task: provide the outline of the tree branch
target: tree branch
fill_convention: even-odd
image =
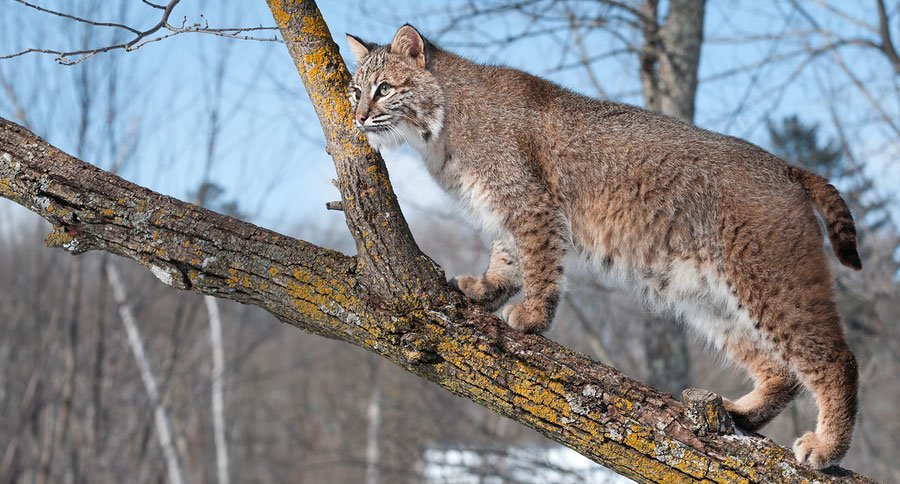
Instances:
[[[878,30],[880,39],[880,43],[879,48],[893,65],[895,72],[900,73],[900,56],[897,52],[892,39],[890,27],[890,20],[883,0],[876,0],[879,20],[879,26]]]
[[[518,334],[479,308],[468,305],[453,293],[441,292],[445,303],[389,310],[371,285],[378,284],[359,270],[359,260],[149,191],[65,154],[16,124],[0,119],[0,195],[33,210],[55,226],[46,242],[76,254],[89,250],[103,250],[137,260],[167,285],[260,306],[284,322],[317,334],[355,344],[383,356],[406,369],[536,430],[623,474],[639,480],[676,479],[708,479],[720,482],[781,480],[794,477],[827,480],[832,477],[798,466],[789,451],[762,437],[695,436],[679,402],[590,359],[539,336]],[[392,269],[401,274],[403,265]]]
[[[529,427],[624,475],[646,482],[707,480],[716,482],[835,481],[845,478],[867,482],[867,478],[844,471],[841,478],[798,466],[790,451],[760,436],[727,436],[709,431],[720,427],[709,422],[698,426],[696,414],[689,419],[679,401],[538,335],[525,335],[509,330],[499,320],[449,290],[439,269],[419,251],[402,218],[381,160],[349,125],[349,108],[344,93],[349,74],[313,1],[271,2],[270,6],[318,113],[336,166],[348,224],[360,254],[354,258],[286,236],[147,190],[67,155],[14,123],[0,119],[0,194],[34,211],[55,226],[46,242],[76,254],[89,250],[103,250],[137,260],[167,285],[259,306],[284,322],[310,332],[361,346],[426,379]],[[700,437],[692,429],[705,428]]]

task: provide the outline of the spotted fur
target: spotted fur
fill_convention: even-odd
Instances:
[[[377,150],[407,143],[419,152],[435,181],[473,213],[484,230],[495,239],[490,264],[483,276],[460,276],[452,282],[469,298],[495,310],[524,288],[524,301],[504,306],[500,314],[512,328],[527,332],[543,332],[552,322],[562,289],[563,257],[569,250],[581,254],[601,275],[630,289],[656,309],[673,314],[751,373],[755,383],[753,392],[726,405],[741,425],[754,430],[772,419],[793,399],[802,383],[815,394],[819,409],[817,428],[795,442],[796,458],[819,469],[840,461],[849,447],[856,415],[857,369],[854,354],[847,348],[833,298],[832,280],[815,209],[823,215],[837,256],[850,267],[860,268],[853,220],[838,192],[822,178],[789,165],[760,148],[739,139],[714,133],[633,106],[588,98],[518,70],[469,62],[428,42],[407,24],[386,47],[347,37],[359,61],[349,90],[357,124]]]

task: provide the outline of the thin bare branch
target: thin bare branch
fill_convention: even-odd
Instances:
[[[165,10],[166,6],[164,5],[156,4],[151,2],[147,0],[142,0],[143,3],[154,8],[162,10]]]
[[[21,0],[13,0],[21,4],[38,11],[82,23],[94,26],[99,26],[117,28],[126,30],[137,35],[138,35],[142,32],[137,29],[123,24],[111,22],[101,22],[83,18],[62,12],[46,8]]]
[[[63,65],[76,65],[97,54],[120,50],[128,52],[134,51],[148,44],[158,42],[181,34],[194,33],[210,35],[241,40],[282,43],[278,36],[267,37],[259,37],[247,34],[248,32],[277,31],[277,27],[258,26],[254,27],[239,27],[211,28],[205,18],[201,15],[202,22],[188,23],[185,17],[179,27],[168,22],[180,0],[172,0],[165,6],[144,2],[152,7],[163,11],[157,23],[143,31],[120,23],[99,22],[37,6],[21,0],[14,0],[22,4],[39,11],[94,26],[113,27],[126,30],[136,35],[131,40],[98,47],[73,50],[63,50],[43,48],[29,48],[10,54],[0,55],[0,61],[34,53],[55,55],[57,62]],[[153,36],[160,31],[169,32],[164,34]]]

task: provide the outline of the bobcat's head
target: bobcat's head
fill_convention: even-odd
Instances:
[[[437,138],[443,126],[445,100],[442,89],[428,67],[430,61],[429,46],[416,29],[407,24],[399,29],[390,45],[381,46],[367,42],[348,34],[347,39],[351,49],[357,58],[357,65],[349,87],[349,98],[354,111],[354,125],[366,134],[370,144],[377,150],[394,148],[405,142],[415,145],[421,145]]]

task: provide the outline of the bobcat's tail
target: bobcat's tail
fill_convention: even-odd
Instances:
[[[836,188],[823,177],[802,168],[790,166],[790,175],[797,180],[811,196],[812,200],[818,207],[824,219],[833,250],[836,256],[842,264],[855,270],[861,270],[862,266],[857,249],[857,234],[852,214]]]

